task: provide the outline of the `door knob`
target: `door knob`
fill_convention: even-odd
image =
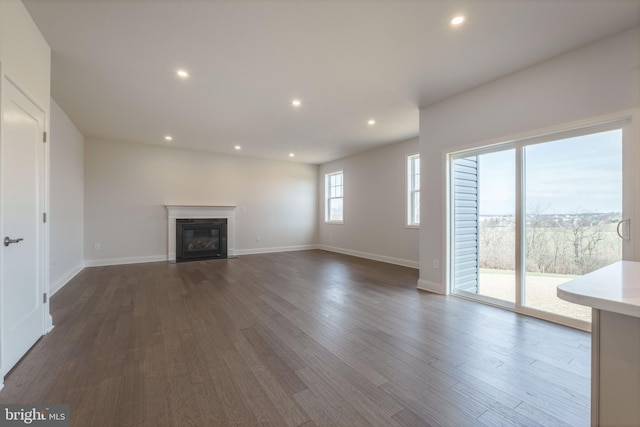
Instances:
[[[12,239],[8,237],[5,237],[4,240],[4,246],[8,246],[13,243],[18,243],[24,240],[23,239],[23,238]]]

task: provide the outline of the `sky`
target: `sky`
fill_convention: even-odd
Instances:
[[[525,146],[525,176],[527,213],[551,214],[604,213],[622,211],[622,129]],[[515,215],[515,149],[480,155],[480,215]]]

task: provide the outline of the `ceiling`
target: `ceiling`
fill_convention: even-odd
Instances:
[[[52,96],[87,138],[163,145],[241,155],[319,164],[380,145],[418,136],[419,130],[419,109],[466,90],[637,25],[640,20],[639,0],[368,0],[300,0],[294,1],[200,0],[22,0],[52,49]],[[454,29],[449,22],[457,13],[467,16],[464,24]],[[190,73],[189,79],[179,79],[175,73],[181,67]],[[293,98],[302,101],[298,108],[291,105]],[[173,141],[165,142],[164,135],[173,135]]]

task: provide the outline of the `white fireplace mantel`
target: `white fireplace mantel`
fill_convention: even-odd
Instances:
[[[234,219],[236,206],[214,206],[192,205],[165,205],[168,213],[168,260],[172,262],[176,261],[176,219],[227,219],[227,234],[228,256],[235,256],[235,223]]]

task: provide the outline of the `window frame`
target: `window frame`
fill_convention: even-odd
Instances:
[[[331,172],[325,174],[325,220],[325,224],[344,224],[344,172],[342,169]],[[336,200],[339,199],[342,201],[342,219],[338,220],[330,220],[330,210],[331,200]],[[331,178],[339,175],[341,176],[341,181],[340,185],[331,185]],[[340,187],[340,196],[331,197],[331,190],[334,186],[336,188]]]
[[[405,228],[420,228],[420,222],[419,214],[420,206],[420,183],[418,180],[418,187],[416,190],[415,181],[415,175],[421,176],[421,170],[419,165],[416,169],[416,160],[420,161],[420,153],[415,153],[407,155],[406,160],[406,203]],[[418,193],[418,202],[416,207],[415,198],[415,194]],[[418,219],[416,222],[416,209],[417,207]]]

